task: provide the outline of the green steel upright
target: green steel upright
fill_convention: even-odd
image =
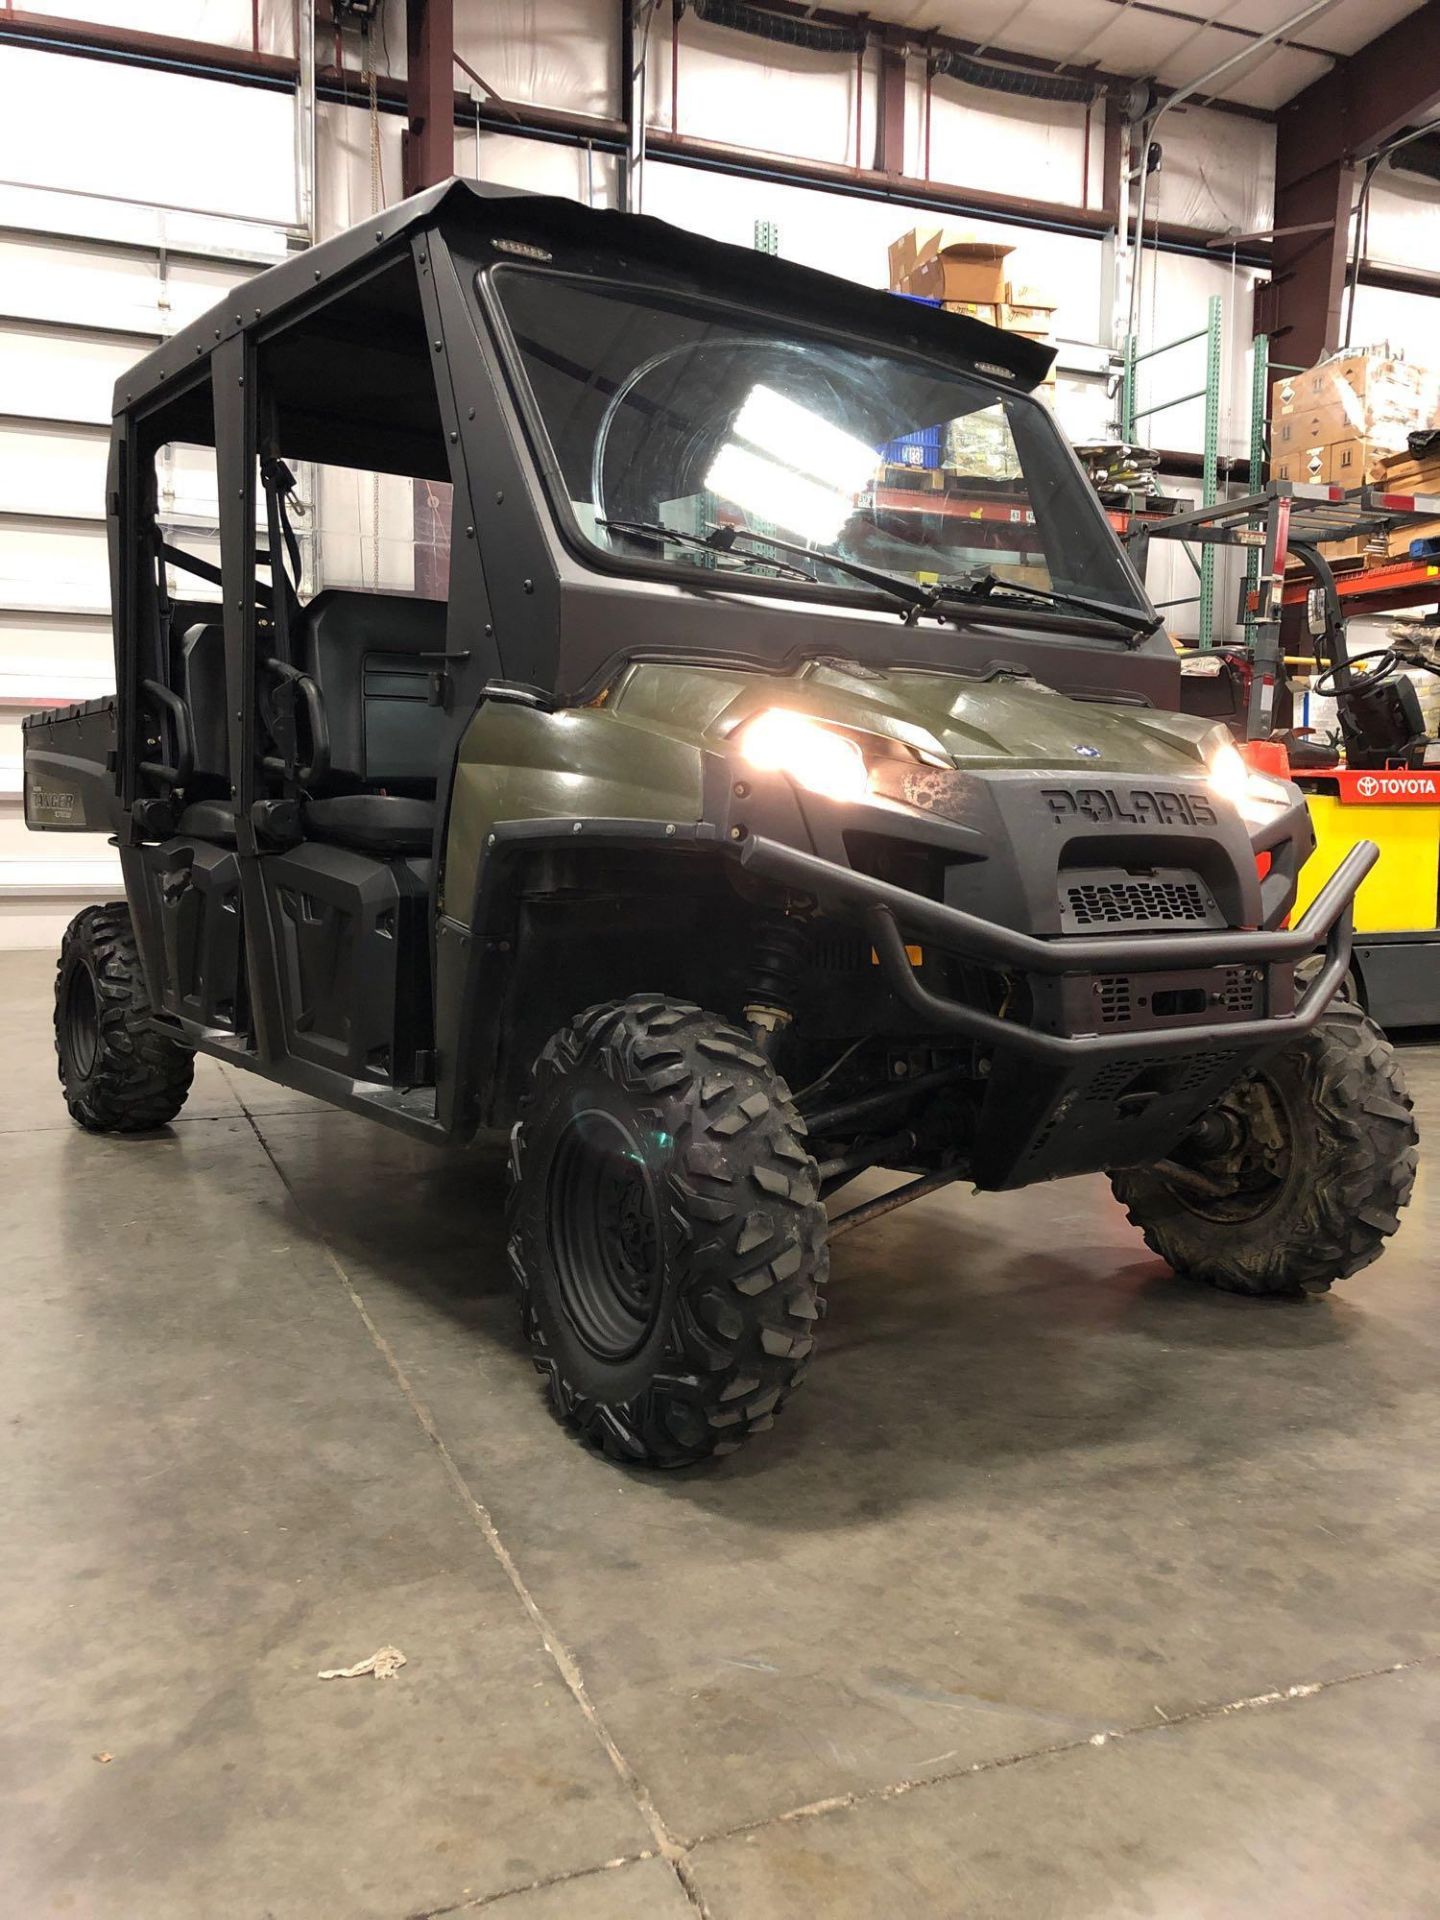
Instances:
[[[1214,507],[1218,498],[1219,437],[1223,348],[1223,301],[1218,294],[1209,298],[1206,327],[1141,352],[1136,335],[1127,335],[1124,342],[1120,402],[1120,423],[1123,440],[1133,443],[1137,439],[1138,420],[1195,400],[1204,400],[1202,476],[1202,507]],[[1139,408],[1136,404],[1138,367],[1141,363],[1202,339],[1205,343],[1206,360],[1205,383],[1198,389]],[[1206,543],[1197,566],[1200,583],[1197,644],[1204,649],[1213,645],[1215,548]]]
[[[1207,507],[1215,506],[1218,496],[1218,453],[1223,343],[1223,308],[1221,296],[1215,294],[1209,299],[1206,335],[1206,375],[1202,480],[1202,504]],[[1200,648],[1210,648],[1214,643],[1214,604],[1215,546],[1207,542],[1202,549],[1200,576],[1200,598],[1198,620]]]
[[[1266,462],[1266,418],[1270,366],[1268,334],[1256,333],[1252,345],[1252,374],[1249,452],[1249,492],[1258,493],[1263,485],[1261,476]],[[1250,611],[1259,588],[1261,557],[1259,550],[1252,547],[1246,554],[1244,639],[1252,655],[1256,636],[1255,623]]]

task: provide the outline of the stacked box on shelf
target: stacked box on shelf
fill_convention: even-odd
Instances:
[[[1410,444],[1381,464],[1376,483],[1390,493],[1406,496],[1440,496],[1440,435],[1432,436],[1438,443],[1432,448],[1417,434],[1414,439],[1423,452],[1412,452]],[[1388,558],[1391,563],[1408,558],[1431,558],[1440,535],[1440,519],[1403,523],[1390,530],[1387,541]]]
[[[1015,332],[1042,345],[1053,346],[1054,302],[1040,289],[1006,277],[1006,262],[1015,249],[1007,244],[981,240],[969,231],[937,227],[913,229],[891,245],[889,252],[891,289],[910,298],[929,300],[946,310]],[[1055,377],[1053,364],[1035,391],[1043,399],[1052,400]]]
[[[1005,297],[1005,258],[1014,250],[1010,246],[979,240],[969,232],[939,226],[914,229],[890,245],[889,253],[891,289],[934,298],[943,303],[976,303],[998,307]]]
[[[1404,447],[1410,431],[1432,423],[1437,407],[1437,380],[1427,367],[1380,348],[1336,355],[1305,371],[1278,379],[1272,386],[1272,472],[1273,478],[1354,488],[1379,481],[1381,462]]]

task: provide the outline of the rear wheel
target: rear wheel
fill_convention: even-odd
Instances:
[[[1258,1295],[1318,1293],[1377,1259],[1414,1187],[1418,1137],[1411,1099],[1393,1049],[1381,1030],[1355,1005],[1337,1001],[1309,1033],[1289,1044],[1228,1090],[1187,1142],[1177,1148],[1167,1169],[1139,1168],[1112,1174],[1112,1188],[1150,1247],[1176,1271],[1229,1291]]]
[[[527,1339],[557,1415],[615,1459],[662,1466],[682,1465],[728,1451],[769,1426],[807,1368],[826,1268],[824,1211],[818,1202],[818,1176],[787,1089],[744,1032],[686,1002],[640,996],[586,1012],[552,1038],[535,1064],[531,1091],[512,1137],[508,1246]]]
[[[128,908],[123,902],[85,909],[71,922],[62,942],[56,985],[55,1032],[59,1075],[70,1117],[89,1131],[140,1131],[165,1125],[181,1110],[193,1079],[193,1052],[154,1027]]]

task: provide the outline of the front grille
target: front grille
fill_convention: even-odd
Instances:
[[[1141,930],[1181,926],[1223,927],[1226,923],[1205,881],[1195,871],[1176,868],[1157,868],[1136,872],[1121,868],[1094,868],[1062,871],[1057,880],[1063,932],[1072,933]]]
[[[1209,915],[1204,891],[1198,882],[1129,881],[1067,884],[1066,904],[1078,924],[1086,927],[1131,925],[1151,921],[1204,921]]]

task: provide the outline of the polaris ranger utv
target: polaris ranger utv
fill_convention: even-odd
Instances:
[[[1253,771],[1221,730],[1180,715],[1174,651],[1035,386],[1047,352],[982,324],[641,219],[453,181],[264,273],[120,379],[107,490],[118,695],[27,721],[24,790],[32,827],[109,832],[119,847],[128,902],[83,911],[64,938],[55,1015],[61,1082],[73,1118],[92,1131],[150,1129],[180,1111],[199,1051],[437,1143],[510,1130],[509,1252],[527,1339],[558,1414],[617,1459],[673,1466],[729,1450],[770,1423],[809,1364],[830,1237],[957,1178],[993,1190],[1101,1171],[1153,1249],[1183,1275],[1251,1295],[1318,1291],[1376,1258],[1412,1188],[1417,1138],[1401,1073],[1382,1033],[1334,995],[1348,965],[1352,898],[1376,851],[1356,845],[1298,925],[1286,924],[1312,837],[1298,789]],[[313,469],[399,477],[428,526],[451,487],[451,530],[394,592],[353,588],[374,529],[364,487],[354,493],[348,543],[313,536]],[[159,476],[202,454],[218,476],[218,557],[184,544]],[[825,1201],[866,1168],[907,1176],[895,1190],[826,1216]],[[352,585],[318,586],[337,550]]]

